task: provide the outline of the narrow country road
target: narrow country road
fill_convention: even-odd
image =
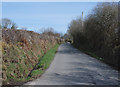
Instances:
[[[73,47],[68,43],[60,45],[60,46],[57,53],[56,54],[54,59],[50,66],[43,75],[39,78],[33,81],[27,83],[24,85],[118,85],[118,82],[120,82],[118,78],[118,73],[117,71],[113,69],[109,66],[99,61],[94,58],[90,57],[90,56],[83,53]]]

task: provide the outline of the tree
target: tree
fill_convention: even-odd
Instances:
[[[17,27],[16,23],[12,23],[12,25],[11,29],[16,29]]]
[[[16,24],[9,19],[5,18],[3,18],[2,21],[2,28],[4,29],[8,29],[6,28],[10,29],[14,29],[17,28]]]
[[[69,26],[68,29],[69,27],[68,32],[68,34],[72,37],[73,41],[73,45],[74,44],[78,46],[81,44],[84,44],[85,39],[84,36],[84,32],[83,34],[84,27],[82,25],[82,19],[80,18],[77,19],[72,21]]]
[[[118,13],[120,9],[120,6],[118,10],[118,3],[99,3],[94,9],[92,13],[88,15],[84,22],[84,27],[81,26],[81,19],[73,20],[70,25],[68,30],[69,34],[73,37],[74,44],[76,47],[81,48],[81,47],[85,50],[86,50],[90,51],[103,58],[104,58],[105,63],[106,62],[114,65],[117,66],[117,61],[120,56],[118,55],[120,51],[120,18],[120,14]]]
[[[54,35],[55,32],[53,28],[46,28],[48,29],[44,29],[43,34],[52,35]]]
[[[6,28],[4,29],[8,28],[11,28],[11,25],[12,23],[10,19],[5,18],[3,19],[2,20],[2,28]]]

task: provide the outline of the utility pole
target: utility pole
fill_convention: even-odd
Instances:
[[[82,12],[82,28],[83,26],[83,10]]]

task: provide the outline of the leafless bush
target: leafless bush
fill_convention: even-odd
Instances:
[[[2,20],[2,28],[5,29],[9,29],[7,28],[12,29],[16,29],[17,27],[16,23],[12,22],[10,19],[4,18]]]
[[[92,14],[89,14],[87,18],[84,22],[84,27],[82,26],[81,21],[82,21],[81,19],[73,20],[70,25],[68,30],[69,34],[73,37],[74,44],[78,47],[80,47],[80,46],[85,49],[91,51],[104,58],[104,61],[113,65],[118,66],[118,62],[117,64],[118,59],[120,56],[118,55],[118,51],[120,48],[120,42],[118,38],[120,37],[120,28],[118,26],[118,3],[99,3],[94,9]]]

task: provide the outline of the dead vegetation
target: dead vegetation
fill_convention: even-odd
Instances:
[[[11,29],[2,29],[2,45],[3,59],[2,64],[3,64],[2,68],[3,84],[11,84],[24,81],[27,81],[27,77],[30,72],[33,68],[38,62],[41,57],[50,49],[56,45],[58,43],[60,43],[60,37],[55,35],[55,34],[50,35],[46,34],[39,34],[32,31]]]

